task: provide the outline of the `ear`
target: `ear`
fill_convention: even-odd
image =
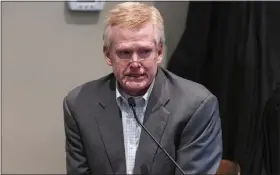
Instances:
[[[161,63],[163,58],[163,52],[164,54],[163,50],[164,52],[163,48],[164,50],[163,43],[160,43],[158,47],[158,51],[157,55],[158,53],[157,63],[160,64]]]
[[[112,66],[112,62],[110,56],[110,51],[108,47],[104,46],[103,47],[103,51],[105,58],[106,63],[110,66]]]

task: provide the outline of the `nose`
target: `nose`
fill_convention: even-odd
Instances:
[[[132,68],[137,68],[141,67],[140,62],[139,61],[135,61],[133,59],[130,65]]]
[[[131,61],[131,67],[136,68],[140,67],[141,66],[139,61],[138,56],[135,52],[132,56]]]
[[[138,61],[138,57],[137,53],[134,52],[132,55],[131,62],[137,62]]]

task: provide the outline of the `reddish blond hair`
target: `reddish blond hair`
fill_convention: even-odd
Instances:
[[[151,22],[153,24],[155,31],[156,35],[155,41],[156,39],[157,44],[165,42],[165,38],[164,29],[163,19],[159,11],[154,7],[144,3],[136,2],[125,2],[119,4],[112,9],[106,19],[105,24],[105,29],[103,34],[104,46],[106,47],[110,47],[111,43],[110,39],[110,35],[111,27],[116,26],[118,26],[122,28],[140,28],[144,26],[146,24]]]

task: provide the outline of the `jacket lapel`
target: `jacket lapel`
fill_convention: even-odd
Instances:
[[[147,108],[144,119],[144,125],[154,138],[160,143],[161,138],[164,130],[166,126],[170,113],[165,107],[169,101],[169,94],[168,85],[164,74],[161,69],[159,69],[156,78],[154,86],[150,98],[148,102]],[[138,149],[136,155],[135,165],[134,170],[134,174],[141,174],[141,168],[145,163],[148,167],[150,171],[151,170],[153,159],[156,153],[157,149],[160,149],[142,128]]]
[[[98,111],[96,115],[98,125],[102,140],[108,156],[112,169],[114,174],[126,174],[125,152],[124,145],[123,133],[122,124],[121,114],[116,101],[115,83],[115,79],[112,77],[109,83],[109,89],[108,86],[104,87],[100,87],[101,92],[100,93],[99,102],[97,105]]]

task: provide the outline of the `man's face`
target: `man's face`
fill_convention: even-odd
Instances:
[[[106,61],[108,65],[112,66],[114,74],[120,85],[123,90],[127,93],[131,95],[142,95],[146,91],[153,80],[156,74],[158,66],[162,60],[163,48],[162,44],[156,44],[155,38],[156,40],[154,29],[152,24],[148,24],[143,27],[139,29],[124,29],[117,26],[112,27],[111,32],[111,47],[105,50]]]

